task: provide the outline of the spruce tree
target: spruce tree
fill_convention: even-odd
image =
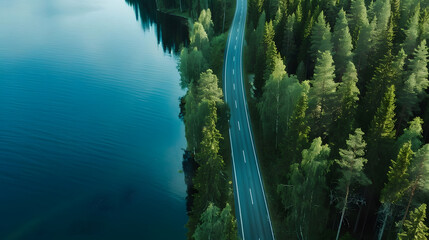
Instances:
[[[329,131],[332,121],[332,112],[336,103],[335,99],[336,97],[336,89],[338,84],[334,82],[334,71],[333,60],[331,55],[329,51],[325,51],[317,61],[316,64],[314,74],[314,80],[311,81],[310,98],[311,110],[314,120],[312,128],[314,131],[315,136],[320,136],[324,135]]]
[[[374,116],[373,120],[371,124],[371,133],[373,138],[380,139],[384,138],[387,139],[393,139],[395,135],[394,127],[395,125],[395,89],[394,85],[391,85],[386,92]]]
[[[401,148],[398,154],[396,161],[391,160],[391,165],[387,174],[388,180],[383,189],[381,190],[380,201],[382,204],[382,210],[379,212],[384,215],[382,222],[382,225],[379,231],[378,238],[381,240],[384,232],[388,217],[391,215],[391,205],[397,203],[403,197],[405,192],[409,186],[408,175],[409,177],[409,169],[410,162],[413,156],[413,152],[411,149],[411,142],[406,142]]]
[[[273,39],[274,37],[274,31],[273,26],[271,21],[265,24],[264,31],[264,36],[260,45],[258,48],[258,52],[256,60],[254,85],[255,87],[255,94],[258,98],[262,96],[262,89],[265,84],[265,82],[269,77],[274,69],[275,59],[277,55],[277,50]]]
[[[429,144],[426,144],[418,150],[415,156],[411,162],[410,171],[410,184],[409,191],[410,189],[410,194],[408,202],[402,222],[404,222],[407,216],[409,208],[415,195],[417,191],[422,190],[427,192],[429,189],[429,180],[427,176],[429,176]]]
[[[341,228],[345,213],[347,207],[349,194],[351,193],[352,189],[350,188],[353,183],[358,183],[361,185],[367,185],[371,183],[371,182],[365,174],[363,170],[366,163],[368,159],[364,159],[366,143],[363,139],[364,134],[360,128],[356,128],[354,135],[350,134],[348,140],[346,141],[347,145],[347,149],[340,149],[340,153],[341,159],[336,161],[340,168],[341,178],[339,179],[337,188],[340,192],[344,193],[344,198],[339,205],[341,212],[341,216],[337,233],[336,239],[338,240],[341,230]]]
[[[319,13],[319,15],[315,24],[312,29],[311,36],[311,45],[310,49],[311,55],[314,59],[319,59],[324,52],[327,51],[332,52],[333,46],[331,38],[330,26],[326,23],[325,18],[323,11]]]
[[[374,182],[374,188],[376,189],[381,188],[384,181],[384,177],[379,175],[379,172],[387,172],[388,161],[393,157],[391,149],[393,144],[393,140],[395,136],[395,129],[394,131],[395,123],[395,88],[393,84],[385,94],[377,110],[371,123],[368,139],[369,146],[367,155],[369,160],[368,167],[368,174]]]
[[[404,31],[405,39],[403,43],[402,42],[402,46],[405,51],[407,55],[411,55],[416,47],[417,47],[417,42],[419,35],[419,19],[420,7],[417,7],[412,17],[409,19],[407,29],[403,30]]]
[[[368,17],[367,15],[367,11],[364,0],[352,0],[350,12],[350,18],[349,22],[350,28],[350,32],[352,39],[353,45],[356,47],[359,35],[363,28],[369,25]]]
[[[411,143],[411,148],[413,151],[417,151],[421,146],[423,143],[423,137],[422,135],[423,131],[422,127],[423,121],[420,117],[416,117],[416,118],[409,122],[409,127],[405,129],[402,135],[397,138],[395,145],[398,153],[400,148],[401,148],[403,144],[410,141]]]
[[[264,79],[263,78],[264,84],[270,77],[270,76],[274,69],[276,63],[276,59],[279,55],[274,40],[274,36],[275,34],[272,21],[270,21],[266,26],[264,38],[264,44],[266,47],[266,53],[265,51],[266,57],[265,55],[266,62],[265,66]]]
[[[413,57],[410,61],[408,68],[409,68],[408,76],[402,87],[399,92],[398,97],[398,103],[400,107],[400,123],[408,120],[410,116],[412,116],[414,111],[418,110],[420,101],[423,99],[425,91],[429,85],[427,63],[428,65],[428,52],[425,39],[421,44],[417,47],[414,53]]]
[[[409,186],[408,175],[409,177],[409,171],[408,169],[412,158],[414,153],[411,149],[411,143],[407,141],[401,148],[398,154],[396,161],[391,160],[391,165],[387,174],[388,180],[381,192],[381,202],[395,203],[401,199]]]
[[[351,132],[354,127],[357,107],[357,102],[359,99],[358,94],[359,96],[360,92],[357,86],[358,79],[356,69],[353,63],[349,61],[346,68],[345,72],[342,77],[342,81],[339,85],[338,90],[338,98],[340,102],[341,106],[339,110],[338,116],[336,120],[336,127],[333,131],[333,141],[336,142],[337,146],[341,147],[344,145],[341,143]]]
[[[334,51],[334,61],[336,68],[337,78],[341,78],[342,75],[346,69],[348,62],[352,60],[352,40],[349,32],[348,23],[345,12],[342,8],[338,14],[338,15],[334,29],[333,37]]]
[[[410,215],[410,220],[406,220],[404,224],[405,230],[402,232],[398,234],[398,239],[401,240],[426,240],[429,235],[429,228],[425,225],[426,213],[426,204],[421,204],[420,207],[416,208]]]
[[[296,68],[291,66],[296,66],[296,48],[294,32],[294,27],[296,24],[296,17],[294,13],[293,14],[287,17],[287,19],[284,30],[283,38],[282,51],[282,55],[285,56],[286,60],[286,65],[288,69],[294,69]]]
[[[368,65],[368,58],[370,51],[374,48],[375,44],[374,40],[376,32],[375,30],[376,24],[376,18],[369,24],[364,23],[360,29],[358,37],[356,44],[356,48],[354,52],[354,60],[358,73],[359,78],[364,82],[364,79],[362,79],[363,72],[367,69]]]
[[[215,104],[212,101],[209,105],[209,114],[206,118],[204,127],[202,131],[202,140],[200,144],[200,148],[195,157],[199,166],[198,168],[193,182],[197,193],[194,200],[194,206],[191,215],[198,216],[207,208],[209,203],[211,202],[218,206],[222,206],[226,201],[225,192],[226,181],[222,172],[224,167],[224,162],[222,157],[219,153],[219,141],[223,138],[216,128],[217,117]]]
[[[284,144],[286,161],[289,164],[295,163],[297,162],[301,152],[308,143],[308,135],[310,131],[310,128],[307,123],[306,115],[306,111],[308,107],[308,92],[310,87],[308,81],[302,82],[303,88],[300,96],[298,101],[295,106],[293,113],[289,120],[288,124],[288,128],[285,134],[285,139]]]

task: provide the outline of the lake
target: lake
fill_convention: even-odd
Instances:
[[[182,43],[186,43],[187,31],[183,21],[156,12],[152,0],[38,0],[34,1],[17,0],[0,2],[0,240],[35,239],[47,240],[52,239],[186,239],[186,187],[182,171],[182,150],[186,145],[183,122],[179,119],[179,97],[186,93],[180,88],[177,67],[177,53]]]

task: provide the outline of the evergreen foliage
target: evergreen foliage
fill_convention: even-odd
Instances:
[[[406,220],[404,224],[405,229],[406,230],[398,234],[398,239],[401,240],[426,240],[429,235],[429,228],[425,225],[426,213],[426,204],[421,204],[420,207],[416,208],[410,215],[410,220]]]

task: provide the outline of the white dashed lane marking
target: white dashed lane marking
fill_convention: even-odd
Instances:
[[[245,164],[246,162],[246,160],[244,150],[242,151],[243,155],[243,157]]]

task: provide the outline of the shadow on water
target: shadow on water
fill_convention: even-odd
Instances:
[[[177,55],[179,53],[181,46],[187,46],[189,43],[188,34],[187,20],[184,18],[163,13],[157,10],[156,4],[155,0],[125,0],[125,2],[133,8],[135,12],[136,20],[141,22],[141,25],[144,31],[148,31],[151,27],[155,27],[157,38],[158,44],[162,45],[164,52],[173,53]]]

